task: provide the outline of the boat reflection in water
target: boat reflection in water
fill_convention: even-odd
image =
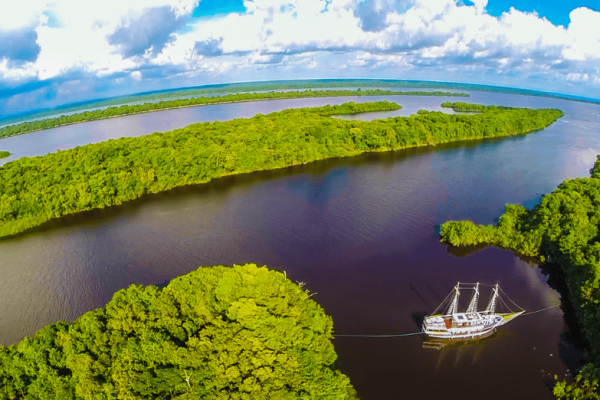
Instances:
[[[498,284],[494,285],[493,291],[488,304],[484,311],[478,311],[479,289],[480,283],[472,284],[457,284],[452,291],[431,315],[425,317],[421,328],[430,340],[423,343],[423,347],[440,349],[453,342],[461,342],[480,339],[490,336],[496,332],[497,328],[521,315],[524,311],[508,298],[500,288]],[[458,303],[461,290],[473,290],[474,292],[466,312],[458,312]],[[501,290],[504,295],[519,311],[513,311],[500,295]]]

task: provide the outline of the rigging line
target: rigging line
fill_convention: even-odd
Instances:
[[[519,309],[524,311],[524,309],[518,305],[505,293],[501,287],[499,287],[500,291],[504,294],[509,301]]]
[[[407,333],[403,334],[387,335],[332,335],[335,337],[358,337],[375,338],[379,338],[398,337],[411,336],[416,335],[423,334],[426,332],[418,331],[420,332]]]
[[[522,316],[527,315],[534,314],[554,308],[559,307],[560,307],[561,304],[556,304],[556,305],[548,307],[538,310],[521,314]]]
[[[503,306],[509,311],[512,312],[512,311],[504,301],[502,298],[503,297],[498,296],[498,303],[497,303],[500,308]]]
[[[444,310],[446,302],[450,300],[451,296],[452,295],[454,291],[452,290],[444,299],[440,305],[434,310],[433,314],[436,314],[438,310],[440,310],[444,305]]]
[[[514,312],[508,305],[501,296],[498,296],[498,299],[504,306],[508,310],[512,313]]]

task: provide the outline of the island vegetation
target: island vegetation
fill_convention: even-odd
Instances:
[[[438,112],[369,121],[345,120],[329,117],[335,115],[400,109],[399,105],[388,101],[286,110],[256,117],[223,122],[197,123],[178,130],[87,145],[38,157],[16,159],[0,167],[0,237],[16,234],[54,218],[83,211],[117,205],[149,193],[157,193],[180,186],[203,183],[223,176],[285,167],[328,158],[353,156],[370,151],[383,151],[472,139],[519,135],[545,128],[563,115],[560,110],[550,109],[484,109],[481,113],[470,115],[450,115]]]
[[[570,400],[583,399],[599,399],[600,359],[600,162],[599,155],[589,178],[570,179],[563,182],[556,190],[542,198],[539,204],[530,210],[518,205],[507,205],[504,213],[494,226],[478,226],[469,221],[449,221],[441,226],[441,240],[455,246],[463,246],[481,244],[488,244],[512,250],[521,255],[537,257],[543,262],[557,264],[564,274],[570,295],[589,343],[589,355],[592,363],[583,368],[574,383],[558,382],[553,391],[557,398]]]
[[[446,108],[450,108],[457,112],[481,112],[484,110],[506,110],[511,109],[511,107],[499,106],[487,106],[478,104],[474,104],[462,102],[444,102],[440,107]]]
[[[173,280],[164,288],[133,285],[116,293],[106,307],[88,312],[70,324],[59,322],[39,330],[33,337],[7,347],[0,346],[0,399],[92,399],[96,400],[121,399],[240,399],[316,399],[349,400],[358,398],[347,377],[334,367],[337,356],[331,342],[333,326],[331,319],[304,288],[286,278],[284,274],[251,264],[231,266],[204,267]]]
[[[0,151],[0,159],[8,157],[12,154],[11,153],[7,151]]]
[[[454,96],[458,95],[452,92],[400,91],[378,90],[359,90],[328,90],[314,91],[310,90],[300,91],[256,93],[242,93],[208,97],[196,97],[145,103],[141,104],[114,106],[103,109],[84,112],[22,123],[14,125],[8,125],[0,128],[0,138],[68,125],[135,114],[179,108],[201,106],[205,105],[254,101],[286,99],[328,97],[361,96],[391,96],[408,95],[431,96]]]

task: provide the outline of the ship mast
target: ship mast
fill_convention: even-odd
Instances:
[[[458,312],[458,301],[460,293],[459,290],[459,284],[458,282],[454,289],[455,293],[452,302],[448,311],[448,314],[452,315]]]
[[[477,282],[474,288],[474,293],[466,312],[468,314],[476,314],[477,312],[478,303],[479,291],[479,282]]]
[[[492,313],[492,315],[495,311],[496,304],[498,295],[498,290],[499,286],[500,285],[496,284],[493,290],[493,293],[489,303],[484,312],[488,314]]]

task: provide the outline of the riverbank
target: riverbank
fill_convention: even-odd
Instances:
[[[333,321],[311,297],[311,293],[287,278],[285,274],[252,264],[243,265],[203,267],[172,280],[164,287],[132,285],[116,293],[106,306],[86,313],[70,324],[59,322],[45,327],[19,344],[0,348],[0,398],[98,398],[117,393],[119,398],[153,399],[162,398],[219,398],[232,396],[236,398],[319,398],[353,400],[358,398],[348,378],[335,367],[336,355],[332,341]]]
[[[537,257],[542,261],[559,265],[564,273],[564,278],[584,332],[589,344],[589,354],[593,363],[585,367],[571,386],[563,382],[558,382],[553,392],[558,398],[571,399],[598,398],[598,381],[600,377],[600,369],[593,365],[600,363],[600,319],[598,315],[598,305],[600,301],[600,290],[598,286],[600,279],[600,244],[597,239],[600,228],[600,155],[593,166],[590,178],[582,178],[564,181],[554,192],[543,197],[539,204],[531,210],[517,205],[506,205],[505,214],[500,217],[496,226],[477,226],[469,221],[450,221],[442,225],[440,233],[441,240],[456,246],[484,244],[510,249],[521,255]]]
[[[8,157],[12,154],[11,153],[7,151],[0,151],[0,159]]]
[[[228,95],[211,97],[201,97],[146,103],[138,105],[126,105],[62,116],[55,118],[50,118],[0,127],[0,139],[13,136],[54,128],[99,120],[146,113],[201,106],[273,100],[305,98],[363,96],[457,96],[464,97],[469,95],[463,93],[445,92],[406,91],[372,90],[363,90],[359,89],[354,91],[348,90],[326,90],[314,91],[310,90],[300,91],[232,94]]]
[[[0,237],[16,234],[55,218],[74,213],[121,204],[147,193],[158,193],[180,186],[204,183],[219,177],[263,170],[275,169],[330,158],[348,157],[371,151],[385,151],[465,140],[520,135],[546,128],[564,114],[559,110],[551,109],[534,110],[485,108],[479,115],[451,115],[437,112],[365,122],[334,119],[329,116],[365,112],[397,110],[400,106],[390,101],[287,110],[233,121],[194,124],[178,130],[133,138],[126,138],[88,145],[39,157],[17,159],[0,168]]]

